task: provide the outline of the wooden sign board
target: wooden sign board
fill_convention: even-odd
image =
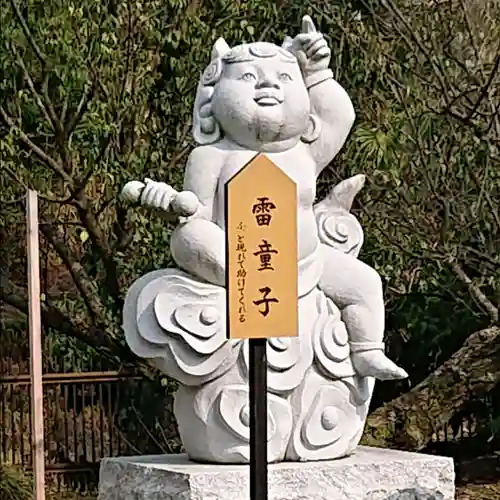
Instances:
[[[226,279],[228,318],[228,337],[234,339],[249,339],[298,336],[298,278],[297,227],[297,188],[295,182],[289,177],[265,155],[257,155],[235,175],[225,185],[226,233]]]

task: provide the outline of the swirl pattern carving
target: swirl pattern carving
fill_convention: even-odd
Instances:
[[[316,322],[313,327],[313,333],[312,337],[313,341],[314,357],[319,369],[328,378],[335,379],[355,376],[355,372],[350,359],[350,350],[348,339],[347,331],[339,310],[332,301],[322,294],[318,294],[317,299],[317,306],[318,310]]]
[[[338,210],[332,213],[321,213],[318,217],[318,230],[320,239],[323,243],[339,250],[347,254],[357,256],[363,243],[364,237],[363,231],[361,226],[355,217],[349,213]]]
[[[363,427],[364,421],[365,406],[358,407],[352,404],[349,388],[341,379],[327,384],[321,376],[313,371],[309,373],[301,392],[292,403],[295,407],[301,410],[295,424],[286,459],[293,460],[318,460],[326,456],[338,458],[347,454],[351,451],[352,441]]]
[[[286,394],[299,386],[312,363],[313,359],[313,353],[310,343],[299,336],[294,338],[277,338],[269,339],[267,343],[268,385],[268,390],[276,394]],[[245,343],[243,350],[243,362],[244,376],[248,378],[248,343]]]
[[[124,312],[124,327],[128,344],[137,355],[150,358],[155,366],[168,375],[187,385],[199,385],[221,375],[237,362],[241,342],[235,341],[228,342],[226,338],[225,311],[225,293],[222,288],[195,280],[181,271],[174,269],[150,273],[134,283],[126,298]]]

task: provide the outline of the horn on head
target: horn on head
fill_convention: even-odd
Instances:
[[[286,50],[290,51],[290,52],[292,51],[293,43],[293,38],[292,38],[289,36],[285,36],[284,40],[281,47]]]
[[[230,46],[227,43],[222,37],[221,37],[216,40],[216,41],[213,46],[212,50],[211,59],[214,60],[222,57],[226,54],[231,50]]]

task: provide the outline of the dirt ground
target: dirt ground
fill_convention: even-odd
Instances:
[[[500,482],[496,484],[479,484],[462,486],[458,488],[456,498],[458,500],[496,500],[500,499]]]
[[[500,500],[500,453],[492,455],[481,457],[466,461],[456,463],[457,481],[457,500]]]

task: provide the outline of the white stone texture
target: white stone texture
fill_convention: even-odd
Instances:
[[[244,341],[227,341],[226,324],[224,186],[257,153],[265,154],[295,182],[298,190],[298,215],[299,337],[287,339],[270,339],[267,344],[269,408],[268,460],[322,460],[342,457],[354,451],[362,432],[375,380],[403,378],[408,375],[384,355],[384,303],[380,276],[357,258],[363,242],[363,229],[350,211],[354,198],[364,184],[364,175],[357,175],[336,185],[325,199],[315,204],[317,178],[341,148],[356,118],[350,98],[329,70],[330,50],[322,34],[316,31],[310,17],[304,16],[301,34],[285,40],[282,47],[264,42],[245,44],[231,48],[221,38],[214,44],[211,61],[200,78],[193,114],[193,135],[199,146],[192,151],[186,167],[183,191],[179,193],[165,183],[146,179],[144,183],[133,181],[125,186],[123,196],[144,206],[176,213],[181,219],[169,242],[177,268],[150,272],[133,283],[125,299],[123,326],[129,349],[181,383],[173,405],[183,445],[191,459],[219,463],[248,463],[249,457],[248,396],[248,347]]]
[[[454,500],[454,466],[451,458],[364,447],[359,447],[355,454],[339,460],[301,463],[284,462],[269,466],[269,477],[268,482],[269,500]],[[103,459],[101,466],[99,500],[249,500],[249,467],[245,465],[220,465],[198,464],[189,461],[186,455],[166,455],[158,456]]]

